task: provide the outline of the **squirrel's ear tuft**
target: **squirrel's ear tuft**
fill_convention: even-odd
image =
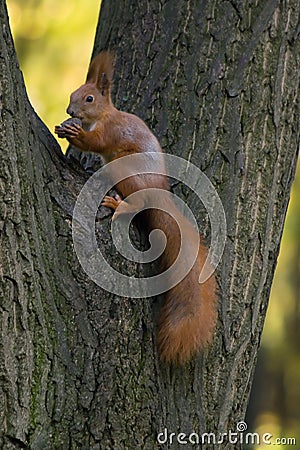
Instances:
[[[102,94],[109,91],[113,80],[114,64],[115,57],[114,52],[102,51],[92,60],[89,68],[87,76],[86,83],[91,83],[95,84]]]

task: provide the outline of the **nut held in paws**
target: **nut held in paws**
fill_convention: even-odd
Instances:
[[[70,118],[61,123],[61,127],[63,127],[63,128],[67,125],[74,125],[76,124],[82,126],[82,122],[81,119],[80,119],[76,117],[72,118]]]

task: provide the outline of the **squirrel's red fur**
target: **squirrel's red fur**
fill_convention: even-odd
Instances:
[[[72,117],[80,118],[82,122],[82,128],[76,124],[56,127],[55,131],[59,137],[67,138],[70,143],[84,151],[90,151],[100,154],[106,162],[131,154],[146,152],[163,152],[157,140],[142,120],[134,115],[119,111],[112,104],[110,95],[113,73],[113,55],[108,52],[101,52],[91,63],[88,73],[86,83],[74,92],[71,96],[68,112]],[[165,300],[159,315],[157,339],[160,356],[163,361],[182,363],[191,358],[199,350],[211,343],[216,322],[216,285],[214,276],[210,277],[203,285],[198,282],[200,273],[207,256],[207,247],[201,242],[197,258],[189,274],[177,285],[165,293]],[[148,230],[159,228],[164,232],[167,238],[166,248],[160,259],[161,270],[164,270],[171,266],[178,254],[181,238],[178,226],[174,220],[166,212],[156,209],[150,209],[145,214]],[[122,194],[123,198],[139,190],[152,187],[169,190],[167,178],[161,175],[151,174],[142,177],[138,176],[127,178],[116,185],[117,190]],[[199,236],[190,223],[180,215],[170,196],[169,205],[184,222],[184,226],[191,245],[197,245]],[[115,209],[120,202],[107,196],[102,203]]]

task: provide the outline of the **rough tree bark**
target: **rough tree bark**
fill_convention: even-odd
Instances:
[[[114,2],[104,0],[95,42],[95,53],[101,48],[115,48],[117,55],[115,97],[118,106],[141,116],[158,136],[165,150],[191,160],[209,176],[221,196],[227,217],[228,237],[222,262],[218,269],[219,295],[219,321],[213,346],[203,355],[184,367],[165,367],[158,362],[155,344],[155,300],[118,298],[102,290],[85,275],[73,251],[71,231],[72,211],[76,197],[88,175],[73,162],[67,161],[54,138],[36,115],[29,104],[13,46],[4,2],[0,3],[1,28],[0,45],[1,170],[0,224],[1,234],[0,261],[1,329],[0,334],[0,446],[4,449],[151,449],[158,448],[157,433],[167,428],[169,432],[195,433],[236,431],[236,423],[244,418],[292,181],[299,143],[299,9],[297,0],[275,1],[138,1]],[[101,244],[111,254],[108,211],[101,211],[98,233]],[[241,444],[187,444],[184,448],[237,449]],[[191,204],[203,228],[207,221],[204,209]],[[189,193],[180,184],[174,190],[189,202]],[[121,271],[122,259],[113,254],[114,263]],[[164,444],[160,448],[182,448],[175,440],[174,445]],[[141,271],[133,264],[129,270]]]

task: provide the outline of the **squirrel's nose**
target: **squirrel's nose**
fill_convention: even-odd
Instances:
[[[72,108],[69,106],[68,105],[67,111],[66,109],[67,114],[71,116],[72,118],[74,116],[74,112]]]

